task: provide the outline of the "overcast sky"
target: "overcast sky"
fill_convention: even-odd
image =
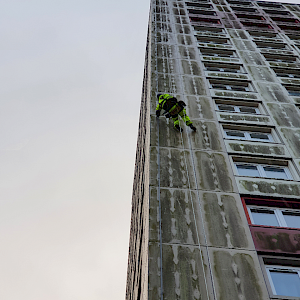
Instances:
[[[122,1],[86,0],[0,0],[1,73],[0,146],[0,283],[0,300],[101,300],[124,299],[126,277],[133,174],[148,18],[149,1],[133,0]]]

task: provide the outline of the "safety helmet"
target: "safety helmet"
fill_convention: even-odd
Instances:
[[[160,96],[164,94],[157,94],[157,96],[158,100]]]

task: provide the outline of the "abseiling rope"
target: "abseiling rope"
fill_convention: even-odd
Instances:
[[[194,160],[190,138],[188,133],[187,133],[191,158],[193,168],[194,178],[196,186],[196,191],[198,200],[200,215],[201,223],[203,230],[204,239],[206,252],[207,252],[208,263],[208,267],[212,283],[213,293],[214,299],[217,299],[216,294],[214,280],[211,268],[211,261],[209,252],[208,247],[207,238],[204,225],[203,215],[201,205],[197,179],[196,174],[196,170],[194,162]],[[201,252],[202,253],[200,245],[200,241],[196,222],[196,218],[192,199],[192,198],[190,194],[192,204],[193,213],[197,234],[198,239],[200,254],[202,258]],[[203,273],[205,280],[206,289],[208,298],[209,300],[208,291],[206,277],[205,277],[203,259],[201,259]],[[183,148],[184,149],[183,139],[183,135],[181,131],[181,137]],[[185,158],[185,162],[187,173],[188,171],[186,157]],[[186,120],[186,115],[184,112],[184,114]],[[191,191],[190,187],[189,186],[190,192],[191,195]],[[184,155],[185,157],[185,152]],[[189,179],[189,174],[188,177]]]
[[[157,119],[157,134],[158,138],[157,147],[157,154],[158,172],[157,176],[158,184],[157,195],[157,199],[159,203],[159,233],[160,253],[160,299],[163,300],[163,280],[162,259],[162,231],[161,212],[161,208],[160,187],[160,149],[159,136],[160,130],[159,125],[159,118],[155,118]],[[158,92],[158,78],[157,59],[158,54],[157,51],[158,46],[157,43],[157,32],[158,34],[157,25],[157,17],[156,10],[157,6],[153,8],[155,9],[155,11],[154,16],[155,14],[155,44],[156,50],[155,48],[156,58],[156,95]],[[161,4],[160,7],[161,9]]]

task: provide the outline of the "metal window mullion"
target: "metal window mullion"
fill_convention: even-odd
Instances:
[[[280,227],[287,227],[287,225],[281,210],[279,209],[274,209],[275,215],[278,221]]]
[[[286,176],[287,174],[288,179],[293,180],[293,176],[291,174],[291,172],[290,172],[288,167],[284,167],[283,169],[284,169]]]
[[[276,290],[271,276],[270,269],[272,268],[266,267],[267,274],[271,288],[274,295],[277,295]]]
[[[263,167],[264,166],[258,165],[254,165],[256,166],[261,177],[263,177],[267,178],[266,173]]]
[[[250,220],[252,224],[255,224],[252,214],[251,209],[252,208],[247,206],[248,214],[250,218]]]
[[[245,135],[246,140],[252,140],[249,132],[244,132],[244,137]]]

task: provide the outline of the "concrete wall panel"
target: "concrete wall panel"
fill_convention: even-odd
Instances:
[[[218,300],[248,299],[255,300],[268,300],[269,298],[265,285],[263,276],[260,270],[260,266],[255,252],[218,249],[210,249],[210,256],[212,260],[214,280]]]
[[[185,100],[184,100],[187,104],[187,111],[190,118],[195,119],[201,118],[202,119],[210,119],[208,120],[214,119],[214,114],[212,105],[211,101],[209,97],[201,96],[187,96]]]
[[[198,184],[199,189],[204,190],[218,191],[229,192],[235,192],[236,190],[228,158],[222,153],[211,153],[199,151],[195,151],[194,154]]]
[[[186,150],[170,148],[160,148],[159,155],[160,153],[160,166],[158,166],[158,153],[156,147],[150,147],[150,186],[158,186],[158,167],[160,167],[160,183],[161,187],[178,188],[189,188],[189,184],[192,189],[196,188],[195,187],[195,183],[192,166],[191,167],[190,151]]]
[[[300,198],[300,182],[288,181],[278,180],[253,178],[237,177],[237,181],[239,192],[242,194],[260,195],[264,196],[277,197],[289,197]]]
[[[251,155],[260,155],[264,156],[281,157],[290,157],[290,155],[286,147],[282,144],[265,143],[257,142],[236,141],[230,140],[225,140],[226,148],[229,153]]]
[[[162,226],[162,243],[170,243],[192,245],[199,245],[198,237],[196,227],[200,225],[195,220],[193,212],[198,209],[195,205],[193,205],[196,197],[193,190],[191,193],[187,190],[171,189],[166,189],[162,188],[160,191],[161,208]],[[156,188],[151,188],[150,197],[150,221],[149,219],[150,234],[149,239],[153,242],[159,242],[159,204],[157,195],[158,189]],[[201,232],[200,229],[199,227],[197,231]],[[203,244],[203,237],[202,242]]]
[[[248,114],[232,113],[216,112],[217,114],[218,120],[221,122],[228,122],[236,124],[238,123],[242,124],[257,125],[263,125],[267,126],[273,124],[269,116],[263,115],[254,115]]]
[[[275,121],[278,126],[289,127],[300,127],[300,113],[298,109],[295,109],[295,105],[291,104],[286,104],[268,103],[267,105],[270,110]]]
[[[205,229],[207,233],[209,246],[229,248],[240,248],[254,250],[252,239],[242,205],[241,201],[237,195],[233,194],[226,194],[202,192],[200,196],[203,208],[203,215],[205,222]]]
[[[259,90],[264,101],[269,102],[289,103],[291,102],[291,101],[285,90],[281,85],[277,84],[272,84],[270,83],[266,84],[261,82],[257,82],[257,86]]]

